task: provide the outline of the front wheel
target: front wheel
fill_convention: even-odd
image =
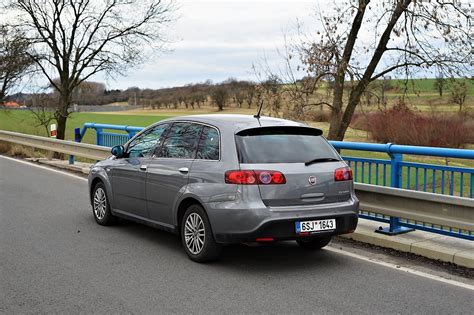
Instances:
[[[112,215],[104,184],[100,182],[95,185],[92,194],[92,208],[95,220],[98,224],[103,225],[111,225],[116,222],[116,218]]]
[[[331,236],[326,236],[324,237],[320,237],[308,240],[297,240],[298,245],[301,247],[305,249],[312,250],[317,250],[322,248],[329,244],[331,240]]]
[[[208,218],[203,208],[199,205],[195,204],[190,206],[185,213],[181,225],[181,237],[183,246],[189,258],[194,261],[199,262],[208,262],[217,260],[222,249],[222,245],[215,242]]]

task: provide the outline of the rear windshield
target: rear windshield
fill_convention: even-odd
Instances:
[[[326,140],[319,133],[315,132],[310,128],[286,128],[274,129],[260,128],[255,132],[245,132],[236,134],[236,139],[240,162],[252,164],[265,163],[302,163],[316,159],[323,158],[331,158],[340,160],[339,156]]]

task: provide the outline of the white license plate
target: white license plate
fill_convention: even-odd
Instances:
[[[316,232],[319,231],[332,230],[336,229],[336,220],[334,219],[325,219],[325,220],[303,221],[299,221],[295,222],[296,228],[296,233]]]

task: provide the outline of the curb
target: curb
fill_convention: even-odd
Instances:
[[[50,166],[70,171],[82,173],[88,175],[89,173],[90,168],[91,164],[87,163],[75,162],[75,164],[69,164],[69,162],[64,160],[51,159],[51,160],[44,158],[27,158],[26,160],[33,162]]]
[[[461,266],[470,268],[474,268],[474,242],[466,240],[420,231],[416,231],[394,236],[390,236],[373,232],[382,224],[380,223],[364,219],[360,219],[355,233],[342,235],[340,237],[391,249],[414,254],[439,261],[451,263]]]

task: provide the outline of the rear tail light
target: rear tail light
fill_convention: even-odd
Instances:
[[[345,168],[339,168],[335,170],[334,176],[334,180],[337,181],[345,181],[352,180],[353,178],[351,169],[347,167],[343,167]]]
[[[225,173],[225,182],[229,184],[255,185],[272,185],[285,184],[286,182],[285,176],[280,172],[276,171],[262,170],[230,170]]]

